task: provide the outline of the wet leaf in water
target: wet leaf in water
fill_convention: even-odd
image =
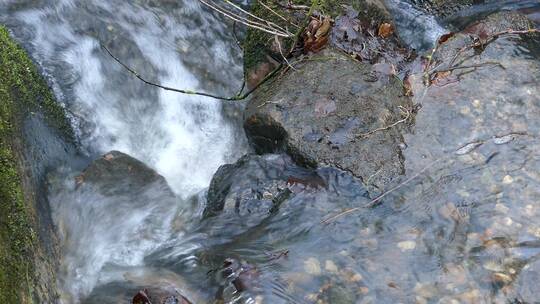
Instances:
[[[438,42],[438,44],[442,44],[444,43],[454,36],[455,34],[454,32],[450,32],[450,33],[445,34],[439,37]]]
[[[378,36],[383,37],[381,38],[386,38],[390,37],[393,33],[394,32],[393,27],[391,24],[387,23],[383,23],[379,26],[378,31]]]
[[[477,141],[479,142],[474,142],[467,144],[464,146],[455,151],[455,154],[458,155],[464,155],[469,153],[484,143],[481,141]]]
[[[133,297],[132,302],[134,304],[151,304],[151,302],[147,294],[147,291],[145,290],[141,290]]]

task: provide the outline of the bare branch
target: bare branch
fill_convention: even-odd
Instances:
[[[258,88],[265,83],[275,75],[283,67],[283,63],[279,65],[270,73],[254,87],[245,93],[240,95],[245,85],[245,80],[240,91],[237,95],[229,97],[220,96],[209,93],[202,92],[185,89],[179,89],[171,87],[165,86],[152,82],[148,80],[142,76],[137,72],[124,63],[118,58],[112,54],[112,53],[105,45],[101,44],[101,47],[119,64],[125,69],[137,78],[146,84],[152,86],[160,88],[169,91],[185,94],[192,95],[196,95],[208,97],[220,100],[229,101],[235,101],[242,100],[246,98],[250,95]]]

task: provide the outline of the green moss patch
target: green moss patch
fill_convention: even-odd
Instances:
[[[41,77],[33,64],[21,47],[16,44],[9,36],[8,31],[0,25],[0,303],[25,303],[32,302],[33,270],[33,253],[36,246],[37,238],[34,232],[35,220],[34,203],[22,186],[21,151],[24,147],[24,142],[22,138],[22,122],[27,115],[32,115],[36,112],[42,112],[51,127],[60,131],[69,140],[73,139],[72,132],[64,110],[55,100],[46,83]]]

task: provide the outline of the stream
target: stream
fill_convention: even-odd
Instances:
[[[138,291],[148,287],[171,286],[194,303],[214,303],[217,294],[226,303],[362,303],[452,303],[452,295],[464,303],[507,303],[515,295],[504,288],[509,281],[519,281],[527,263],[540,259],[540,163],[538,138],[504,133],[505,129],[476,130],[464,123],[455,129],[473,132],[455,158],[421,169],[438,155],[430,155],[434,143],[422,139],[421,133],[404,136],[409,148],[404,153],[406,168],[404,180],[421,171],[423,176],[386,196],[381,205],[322,225],[320,221],[336,211],[371,203],[371,196],[359,181],[339,169],[324,167],[313,169],[301,168],[285,155],[244,156],[249,150],[241,123],[243,106],[198,96],[181,95],[145,85],[123,69],[100,46],[105,45],[118,58],[144,76],[163,85],[231,96],[242,86],[242,57],[230,29],[230,24],[194,0],[169,1],[165,0],[0,0],[0,19],[36,62],[71,119],[82,151],[49,173],[49,202],[60,239],[62,258],[58,276],[61,303],[129,303]],[[118,194],[123,180],[108,177],[109,195],[79,190],[73,181],[90,162],[113,149],[133,156],[164,177],[173,194],[164,196],[156,186],[139,195]],[[395,22],[405,44],[418,50],[428,50],[440,36],[476,16],[496,10],[490,2],[441,20],[415,8],[407,1],[387,0],[387,7],[396,17]],[[209,184],[219,167],[241,159],[239,166],[228,168],[236,173],[227,199],[245,202],[250,206],[240,210],[246,219],[230,212],[202,220]],[[540,124],[526,113],[514,114],[520,104],[534,103],[539,89],[532,79],[516,77],[514,90],[498,93],[512,102],[491,116],[516,115],[530,123],[530,132],[540,131]],[[429,131],[434,125],[451,126],[457,122],[439,119],[440,109],[427,107],[417,119],[417,127]],[[267,189],[290,188],[290,195],[276,212],[267,210]],[[506,1],[504,9],[519,9],[536,18],[540,9],[536,1]],[[457,147],[445,145],[463,135],[452,133],[437,142],[452,154]],[[240,294],[232,276],[254,283]],[[519,49],[533,60],[538,60],[538,49]],[[469,151],[465,145],[477,136],[484,140]],[[258,191],[245,193],[246,184]]]

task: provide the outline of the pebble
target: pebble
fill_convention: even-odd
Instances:
[[[263,304],[264,302],[264,297],[260,295],[257,295],[255,298],[255,304]]]
[[[506,175],[505,177],[504,175],[503,182],[502,180],[503,184],[511,184],[513,181],[514,180],[512,176],[508,175]]]
[[[428,302],[425,298],[418,296],[416,296],[415,299],[415,304],[428,304]]]
[[[272,200],[273,198],[273,197],[272,193],[268,192],[269,191],[264,191],[262,197],[264,198],[262,199],[268,200]]]
[[[498,272],[492,274],[492,280],[495,282],[504,283],[502,284],[507,284],[512,282],[512,277],[504,273]]]
[[[429,299],[433,297],[438,294],[438,290],[437,289],[433,284],[427,283],[416,283],[415,288],[414,286],[414,291],[417,295],[418,296],[422,298]]]
[[[325,263],[325,270],[332,273],[336,273],[338,272],[338,268],[334,262],[330,260],[326,260]]]
[[[529,204],[525,206],[525,214],[530,217],[532,217],[534,214],[534,207],[530,204]]]
[[[481,294],[479,290],[478,289],[474,289],[469,291],[468,291],[460,295],[459,298],[465,303],[471,303],[469,304],[479,303],[479,301],[481,298]]]
[[[483,266],[484,269],[489,270],[495,272],[499,272],[503,270],[502,266],[497,263],[493,261],[487,261]]]
[[[319,260],[313,257],[309,258],[304,262],[304,271],[311,275],[317,276],[321,274],[321,266]]]
[[[416,245],[416,242],[412,241],[402,241],[397,244],[398,248],[399,248],[403,251],[411,250],[415,249]]]
[[[509,209],[509,208],[504,205],[505,204],[497,203],[495,206],[495,210],[497,211],[505,214],[508,213]]]

